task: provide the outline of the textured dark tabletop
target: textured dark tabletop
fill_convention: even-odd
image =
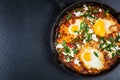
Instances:
[[[61,9],[56,1],[57,0],[0,0],[0,80],[120,80],[120,65],[118,66],[113,70],[107,74],[100,76],[96,77],[92,77],[74,76],[66,72],[60,68],[54,63],[53,58],[50,47],[50,32],[53,24],[56,18],[60,12],[61,12],[62,8]],[[118,12],[120,12],[120,1],[118,0],[93,0],[96,1],[101,2],[106,4],[110,6]],[[71,0],[68,0],[68,1],[67,5],[77,1],[79,0],[72,0],[72,2],[69,2]]]

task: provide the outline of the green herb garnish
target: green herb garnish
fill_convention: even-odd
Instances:
[[[73,57],[71,57],[67,55],[65,57],[67,62],[70,62],[72,58]]]
[[[80,40],[80,37],[77,37],[73,40],[78,41]],[[77,41],[76,43],[78,43]]]
[[[89,10],[92,10],[92,6],[89,6]]]
[[[73,14],[68,14],[67,19],[67,20],[71,20],[70,19],[72,15]]]
[[[92,41],[92,33],[88,34],[87,33],[87,37],[86,41],[89,42],[91,39]]]
[[[90,27],[88,25],[84,20],[80,25],[80,32],[82,30],[84,36],[81,36],[85,39],[86,37],[86,41],[89,42],[91,39],[92,41],[92,33],[88,33]]]
[[[62,44],[66,53],[70,53],[70,50],[68,46],[67,46],[65,41],[64,40]]]
[[[111,10],[106,10],[104,13],[105,15],[109,13],[110,11]]]
[[[115,53],[112,53],[112,59],[115,55]]]
[[[110,42],[114,42],[114,38],[110,37]]]
[[[100,42],[103,43],[105,43],[106,42],[104,38],[102,38],[104,37],[100,38]]]
[[[116,44],[112,43],[110,44],[106,43],[106,47],[104,49],[108,51],[112,51],[111,47],[112,48],[115,48],[116,46]]]
[[[98,13],[100,11],[97,10],[93,10],[94,13]]]
[[[99,58],[98,53],[94,52],[94,54],[97,58],[98,56]]]
[[[75,33],[79,32],[75,30],[74,30]]]
[[[85,17],[93,18],[97,20],[98,18],[96,16],[92,16],[92,12],[90,11],[85,12],[82,16]]]
[[[104,48],[103,45],[105,44],[100,44],[99,47],[103,49]]]
[[[84,21],[80,24],[80,32],[82,30],[88,32],[89,28],[88,24]]]
[[[86,12],[81,16],[87,17],[88,15],[88,17],[91,16],[91,12],[88,11]]]
[[[120,55],[120,51],[118,50],[116,50],[116,54]]]
[[[96,23],[91,21],[90,23],[93,25]]]
[[[115,40],[115,42],[116,42],[120,41],[120,36],[119,34]]]
[[[89,26],[86,24],[84,32],[84,35],[88,33],[89,30]]]
[[[74,54],[79,52],[78,51],[77,49],[73,49]]]
[[[95,16],[92,16],[91,11],[88,11],[81,16],[86,17],[97,19]]]
[[[80,31],[84,29],[86,25],[86,22],[84,20],[82,23],[81,21],[80,27]]]

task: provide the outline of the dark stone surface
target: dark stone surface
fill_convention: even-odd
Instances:
[[[50,48],[50,32],[53,24],[57,16],[60,12],[63,9],[60,9],[58,4],[57,4],[56,0],[0,0],[0,80],[120,80],[120,66],[118,66],[112,71],[107,74],[97,77],[89,77],[91,78],[85,77],[77,77],[70,74],[59,68],[59,66],[54,63],[52,54]],[[108,5],[112,7],[118,12],[120,12],[120,1],[118,0],[98,0],[96,1],[101,2]],[[65,0],[66,4],[70,4],[79,0],[73,0],[72,2]]]

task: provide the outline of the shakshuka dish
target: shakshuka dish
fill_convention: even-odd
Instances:
[[[54,44],[55,49],[57,52],[59,60],[68,68],[77,72],[81,74],[97,74],[103,71],[110,69],[112,65],[116,62],[119,57],[120,51],[120,25],[117,20],[118,19],[114,18],[112,14],[110,14],[109,10],[106,10],[100,7],[96,6],[86,5],[81,6],[83,7],[79,7],[68,12],[66,14],[59,23],[59,24],[56,30],[57,35],[55,39]]]

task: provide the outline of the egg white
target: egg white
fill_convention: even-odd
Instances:
[[[78,31],[79,30],[81,22],[81,20],[79,19],[75,19],[75,23],[70,25],[68,29],[70,34],[73,34],[75,36],[79,35],[75,32],[73,32],[71,31],[72,27],[72,26],[76,25],[78,27]]]
[[[81,52],[81,61],[82,61],[84,66],[88,69],[92,69],[91,68],[99,70],[103,68],[104,66],[104,57],[102,53],[95,49],[90,48],[92,49],[83,48],[86,49],[82,51],[84,52]],[[84,59],[84,55],[87,51],[88,52],[91,54],[91,61],[87,61]],[[98,58],[97,55],[96,57],[94,53],[95,51],[98,55]]]
[[[106,35],[107,34],[111,33],[109,29],[110,27],[111,26],[115,24],[115,22],[111,20],[105,19],[98,19],[101,20],[104,22],[104,27],[106,31]]]

